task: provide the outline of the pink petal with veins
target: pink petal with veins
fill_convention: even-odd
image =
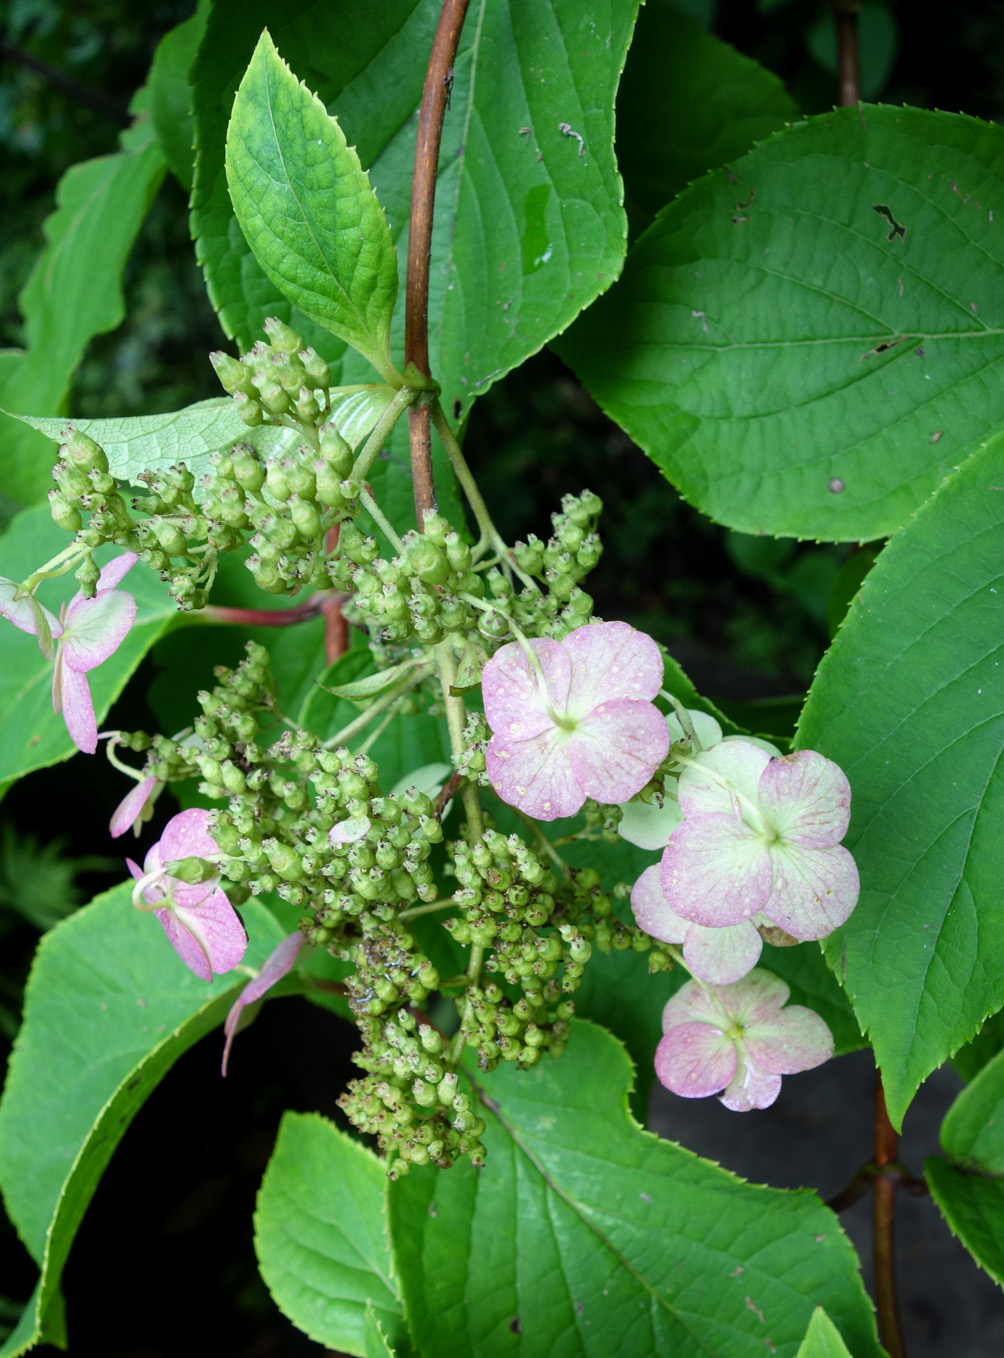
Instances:
[[[493,736],[486,750],[487,769],[492,785],[504,801],[536,819],[547,821],[572,815],[582,807],[586,794],[573,776],[565,748],[568,732],[552,727],[532,740],[511,741],[499,736]]]
[[[764,908],[770,894],[772,879],[771,860],[763,840],[733,815],[711,813],[695,815],[674,831],[663,854],[661,863],[663,891],[671,908],[684,918],[709,927],[730,926],[751,918]]]
[[[122,591],[108,591],[89,600],[81,597],[70,606],[64,619],[64,633],[62,639],[62,652],[64,661],[72,670],[87,672],[110,657],[126,637],[135,620],[136,604],[132,596]]]
[[[71,740],[84,753],[95,754],[97,746],[97,730],[93,704],[86,676],[62,664],[62,656],[56,660],[53,685],[53,709],[58,712],[57,697],[61,705],[62,714]]]
[[[193,808],[175,815],[167,824],[159,842],[160,861],[168,862],[189,857],[212,857],[220,852],[218,846],[208,832],[207,825],[211,813],[207,809]]]
[[[652,638],[625,623],[617,621],[580,627],[568,635],[561,644],[571,659],[572,680],[568,698],[568,711],[572,716],[583,717],[600,704],[619,699],[650,700],[658,694],[664,678],[664,662],[658,646]]]
[[[758,797],[759,780],[771,757],[763,748],[741,739],[729,739],[696,756],[697,767],[686,767],[680,775],[678,791],[680,805],[686,816],[709,813],[736,814],[738,803],[728,790],[700,771],[705,768],[725,779],[755,804]]]
[[[719,1098],[721,1102],[732,1111],[744,1112],[770,1107],[776,1100],[782,1084],[780,1075],[762,1070],[749,1062],[741,1052],[738,1056],[735,1075]]]
[[[635,883],[630,896],[631,907],[639,927],[651,936],[667,943],[681,945],[692,923],[675,914],[666,900],[662,890],[660,869],[657,863],[645,869]]]
[[[151,776],[137,783],[123,799],[113,813],[109,827],[111,837],[119,837],[132,827],[138,833],[138,825],[144,808],[157,785],[157,779]]]
[[[825,1022],[813,1011],[803,1006],[793,1005],[785,1008],[772,1017],[752,1025],[744,1036],[744,1043],[750,1061],[763,1071],[778,1075],[790,1074],[814,1068],[833,1056],[834,1040]]]
[[[655,1070],[657,1077],[664,1086],[682,1097],[693,1098],[707,1097],[718,1093],[728,1085],[736,1072],[737,1058],[734,1044],[717,1029],[703,1022],[690,1022],[674,1026],[660,1041],[655,1052]]]
[[[669,749],[669,735],[663,715],[649,702],[621,698],[602,703],[590,712],[571,734],[568,744],[568,755],[573,775],[586,794],[603,803],[620,803],[637,793],[648,783]]]
[[[790,755],[771,760],[759,778],[758,799],[771,822],[786,842],[799,844],[809,848],[824,849],[839,843],[847,832],[850,815],[851,789],[847,778],[839,766],[815,751],[803,750]]]
[[[247,1006],[259,999],[291,970],[299,954],[304,940],[302,934],[298,931],[283,939],[264,963],[256,977],[249,981],[230,1010],[224,1025],[225,1043],[221,1067],[221,1075],[226,1076],[230,1051],[242,1013]]]
[[[858,869],[851,853],[840,845],[824,849],[813,849],[782,843],[770,846],[770,858],[773,874],[772,892],[762,908],[772,921],[794,937],[803,940],[821,939],[827,936],[850,916],[858,901],[860,889]]]
[[[36,624],[31,599],[26,597],[18,600],[13,599],[18,586],[16,582],[0,577],[0,614],[20,630],[31,635],[36,635]],[[63,631],[61,622],[46,608],[35,600],[35,603],[47,620],[53,637],[59,637]]]
[[[544,676],[547,692],[541,692],[540,683],[528,657],[518,643],[509,643],[502,647],[486,665],[482,675],[482,690],[486,720],[494,733],[509,740],[528,740],[543,733],[555,725],[547,710],[548,706],[560,711],[564,709],[571,679],[571,660],[563,644],[545,637],[530,642]]]
[[[763,941],[756,927],[749,920],[736,925],[717,928],[710,928],[690,923],[683,947],[684,959],[693,976],[700,980],[716,985],[735,983],[747,975],[756,966],[761,954]]]
[[[114,558],[101,569],[96,586],[97,591],[114,589],[120,582],[138,559],[137,554],[126,552]]]
[[[160,921],[178,955],[193,972],[204,980],[211,981],[212,973],[225,974],[241,963],[246,950],[247,938],[239,917],[223,891],[218,888],[213,889],[196,904],[183,905],[177,902],[177,883],[173,882],[175,903],[173,908],[156,909],[152,912]]]

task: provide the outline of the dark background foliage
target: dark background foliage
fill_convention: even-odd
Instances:
[[[472,415],[466,441],[479,482],[505,536],[545,535],[561,494],[588,486],[603,496],[605,557],[592,582],[599,615],[629,619],[666,643],[701,689],[761,729],[785,732],[843,609],[874,556],[872,550],[748,537],[715,526],[687,506],[622,432],[605,418],[555,356],[543,352],[488,394]],[[254,1197],[283,1108],[318,1108],[330,1115],[349,1068],[353,1033],[332,1016],[297,1000],[268,1007],[240,1044],[226,1085],[216,1079],[217,1049],[209,1040],[183,1059],[139,1115],[106,1176],[74,1248],[65,1279],[75,1353],[153,1358],[183,1352],[245,1355],[249,1358],[310,1352],[314,1347],[278,1316],[257,1275],[248,1228]],[[16,300],[42,243],[58,177],[74,162],[111,152],[161,36],[192,13],[191,0],[128,4],[123,0],[10,0],[0,15],[0,347],[18,346],[24,338]],[[167,410],[219,393],[205,354],[223,341],[194,260],[184,190],[168,175],[128,264],[125,280],[128,320],[92,344],[76,377],[70,409],[88,417]],[[39,931],[121,876],[120,849],[107,836],[107,813],[122,794],[121,777],[98,758],[31,776],[0,806],[0,1043],[9,1044],[17,1027],[21,991]],[[896,0],[862,4],[862,91],[865,99],[955,110],[998,121],[1004,106],[1004,0],[961,0],[949,10]],[[782,77],[805,114],[826,111],[836,98],[835,49],[829,0],[686,0],[680,8]],[[13,1323],[34,1282],[34,1268],[4,1223],[0,1321]],[[155,724],[138,697],[159,669],[156,650],[111,721],[127,729]],[[665,1111],[659,1130],[688,1139]],[[775,1118],[767,1137],[793,1133]],[[818,1134],[820,1119],[805,1115],[809,1136]],[[0,475],[0,520],[15,507],[3,499]],[[172,813],[166,797],[159,805],[159,824]],[[921,1317],[936,1345],[938,1325]],[[687,1143],[705,1149],[705,1130]]]

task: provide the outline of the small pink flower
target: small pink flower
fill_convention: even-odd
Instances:
[[[143,824],[151,818],[153,801],[165,785],[150,775],[136,783],[119,804],[112,816],[109,827],[111,837],[119,837],[131,828],[136,836],[140,834]]]
[[[682,1097],[706,1097],[719,1093],[722,1104],[736,1112],[771,1106],[780,1091],[781,1076],[814,1068],[833,1055],[833,1038],[823,1020],[809,1008],[795,1005],[782,1009],[790,993],[787,985],[772,973],[758,969],[731,985],[707,986],[695,980],[685,983],[665,1006],[662,1019],[664,1036],[656,1049],[655,1070],[661,1084]]]
[[[713,929],[757,922],[776,925],[798,940],[824,938],[847,919],[859,899],[859,877],[852,855],[839,844],[849,825],[850,787],[840,767],[817,752],[805,750],[778,758],[751,741],[733,738],[706,751],[681,773],[677,793],[685,822],[673,831],[662,857],[661,882],[666,902],[672,914]]]
[[[605,803],[623,803],[646,785],[669,750],[669,735],[664,717],[651,701],[662,685],[664,666],[658,647],[651,638],[620,621],[581,626],[560,642],[540,637],[529,642],[537,662],[535,666],[519,643],[507,643],[485,666],[482,681],[485,715],[493,734],[486,753],[489,779],[501,799],[537,819],[547,821],[577,813],[588,796]]]
[[[221,1075],[226,1077],[230,1051],[242,1013],[246,1007],[259,999],[291,970],[299,954],[304,940],[301,932],[297,931],[281,941],[266,960],[257,975],[249,981],[230,1010],[224,1025],[225,1041],[221,1067]]]
[[[186,883],[168,875],[165,864],[187,858],[215,858],[221,851],[206,829],[209,812],[202,809],[191,809],[174,816],[167,824],[159,842],[146,855],[142,872],[132,860],[126,860],[132,876],[139,882],[133,899],[139,909],[149,909],[160,922],[179,957],[200,978],[211,982],[213,974],[228,973],[242,961],[247,945],[246,936],[239,917],[216,879],[195,884]],[[138,895],[146,904],[139,905]]]
[[[53,656],[52,639],[60,636],[63,629],[59,620],[31,595],[20,596],[20,588],[17,583],[0,576],[0,616],[4,617],[21,631],[36,636],[44,656],[51,661]]]
[[[132,595],[114,588],[138,559],[134,553],[124,553],[111,561],[100,572],[94,597],[88,600],[80,590],[64,610],[53,676],[53,710],[62,713],[71,739],[82,752],[94,753],[97,745],[96,721],[86,673],[110,657],[126,637],[135,620],[136,604]]]

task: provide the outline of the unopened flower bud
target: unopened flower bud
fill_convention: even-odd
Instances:
[[[264,320],[263,327],[273,350],[297,353],[304,348],[304,342],[297,332],[276,317],[269,317]]]

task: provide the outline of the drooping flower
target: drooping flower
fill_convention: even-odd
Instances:
[[[247,945],[247,939],[239,917],[220,886],[218,877],[196,883],[188,883],[169,875],[165,865],[187,858],[213,859],[221,852],[206,828],[210,812],[202,809],[190,809],[175,816],[168,822],[160,839],[147,853],[142,872],[132,860],[126,860],[132,875],[139,883],[133,896],[137,908],[150,910],[160,922],[179,957],[200,978],[211,982],[213,974],[226,974],[242,961]]]
[[[847,831],[851,795],[847,778],[836,764],[813,750],[775,757],[753,741],[732,738],[699,755],[680,775],[677,798],[685,820],[672,834],[662,857],[660,882],[670,911],[684,919],[712,928],[756,922],[778,926],[791,937],[801,940],[824,938],[847,919],[857,902],[860,882],[852,855],[838,843]]]
[[[625,802],[648,782],[668,751],[669,737],[664,717],[651,701],[661,688],[664,665],[655,641],[621,621],[581,626],[560,642],[546,638],[532,639],[533,662],[519,643],[505,644],[485,666],[482,678],[485,715],[493,734],[486,753],[488,775],[497,794],[506,802],[539,820],[547,821],[577,813],[588,796],[605,803]]]
[[[298,956],[304,941],[303,934],[298,930],[281,941],[266,960],[257,974],[246,985],[230,1010],[224,1024],[225,1042],[221,1066],[221,1075],[226,1076],[231,1047],[244,1009],[259,999],[291,970]]]
[[[119,837],[132,827],[135,835],[139,835],[143,824],[150,816],[155,795],[165,785],[152,776],[148,776],[135,784],[123,799],[113,813],[109,827],[111,838]]]
[[[706,986],[697,981],[687,981],[666,1005],[663,1014],[663,1035],[655,1054],[655,1071],[661,1083],[676,1094],[691,1098],[719,1095],[723,1105],[739,1112],[771,1106],[779,1093],[782,1076],[810,1069],[826,1061],[833,1053],[833,1038],[823,1020],[809,1008],[796,1005],[783,1008],[790,993],[788,986],[772,973],[757,968],[742,980],[729,985]]]
[[[17,582],[0,576],[0,614],[21,631],[37,637],[41,649],[47,660],[53,658],[52,640],[62,634],[62,625],[55,615],[31,595],[20,596]]]
[[[62,628],[55,659],[52,694],[54,712],[62,712],[71,739],[82,752],[94,753],[97,746],[96,720],[86,673],[110,657],[126,637],[135,619],[136,603],[132,596],[116,587],[138,558],[132,553],[125,553],[111,560],[100,572],[94,597],[89,599],[79,590],[62,613],[61,622]]]
[[[762,937],[752,922],[744,921],[736,925],[713,928],[695,923],[678,915],[670,908],[662,890],[660,865],[656,864],[644,870],[631,891],[631,905],[638,926],[653,937],[671,944],[682,945],[684,960],[692,975],[702,981],[717,984],[732,983],[747,975],[756,965],[762,951]]]

